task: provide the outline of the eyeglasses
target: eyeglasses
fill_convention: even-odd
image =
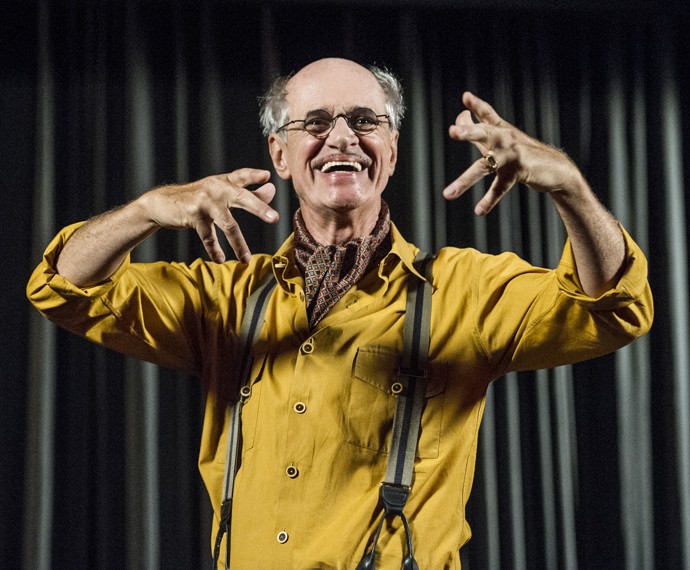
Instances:
[[[316,111],[309,113],[305,119],[301,120],[293,120],[280,127],[277,132],[285,130],[291,125],[301,123],[301,128],[311,135],[319,139],[327,137],[333,129],[338,118],[344,118],[349,128],[358,135],[363,136],[371,133],[383,122],[388,122],[389,115],[385,114],[376,114],[373,110],[366,108],[358,108],[347,114],[342,113],[333,117],[325,111]]]

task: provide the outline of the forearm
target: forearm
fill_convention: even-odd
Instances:
[[[130,203],[95,217],[79,228],[66,243],[57,260],[57,270],[60,275],[75,285],[84,287],[99,283],[109,278],[120,266],[130,251],[159,228],[147,213],[141,198]]]
[[[579,279],[585,293],[596,298],[615,285],[623,268],[626,253],[624,239],[617,222],[598,200],[584,179],[580,178],[572,187],[554,190],[549,193],[564,224],[573,249]]]

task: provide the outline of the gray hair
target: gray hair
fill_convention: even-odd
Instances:
[[[260,120],[264,136],[277,132],[279,128],[287,122],[289,112],[287,102],[287,84],[294,74],[292,73],[287,75],[278,77],[271,85],[265,94],[259,99],[260,107]],[[405,106],[402,87],[398,78],[386,68],[370,65],[368,68],[380,85],[386,97],[386,112],[388,116],[391,130],[398,130],[404,116]]]

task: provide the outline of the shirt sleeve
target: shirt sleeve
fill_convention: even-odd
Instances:
[[[590,297],[584,292],[578,277],[571,245],[567,242],[558,267],[554,271],[532,266],[512,253],[485,257],[475,286],[474,329],[476,339],[494,371],[494,378],[510,371],[531,370],[569,364],[607,354],[628,344],[648,331],[653,321],[653,301],[647,278],[647,261],[640,248],[623,229],[626,247],[626,257],[623,273],[614,287],[597,298]]]
[[[128,256],[118,270],[106,281],[90,287],[77,287],[59,274],[56,269],[57,258],[65,243],[81,224],[74,224],[61,231],[48,246],[41,262],[34,271],[27,286],[27,296],[37,309],[47,318],[61,327],[97,343],[130,356],[199,375],[201,371],[204,340],[211,333],[209,326],[219,324],[217,300],[217,280],[210,265],[200,262],[190,265],[160,262],[143,264],[132,263]]]

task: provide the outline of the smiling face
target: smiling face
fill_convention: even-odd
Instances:
[[[391,131],[385,119],[371,132],[365,135],[358,135],[349,127],[345,118],[338,118],[332,130],[324,138],[317,138],[306,132],[299,123],[288,127],[285,140],[278,134],[269,135],[269,148],[276,171],[283,179],[291,179],[299,199],[305,221],[312,232],[314,223],[324,227],[334,223],[338,225],[350,225],[355,235],[365,235],[374,227],[380,208],[380,196],[394,170],[397,158],[398,131]],[[367,69],[347,60],[328,59],[315,62],[302,69],[287,83],[287,101],[290,121],[314,117],[333,117],[340,114],[357,114],[357,109],[370,109],[380,116],[386,113],[386,98],[377,80]]]

